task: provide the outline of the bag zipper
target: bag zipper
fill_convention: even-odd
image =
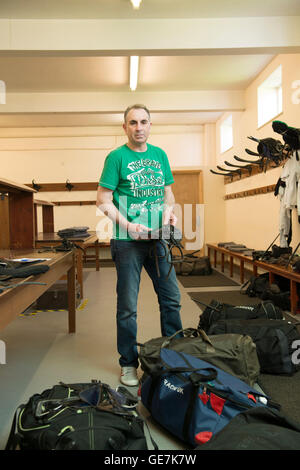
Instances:
[[[90,409],[88,413],[89,417],[89,425],[90,429],[89,433],[90,443],[90,450],[94,450],[95,445],[94,438],[93,421],[93,415],[94,414],[90,413]]]
[[[243,403],[230,397],[225,393],[223,393],[218,390],[216,391],[213,386],[208,385],[210,384],[204,383],[206,384],[200,384],[203,385],[203,391],[207,392],[206,391],[207,388],[211,393],[221,398],[229,401],[236,405],[237,405],[243,408],[245,408],[249,409],[254,407],[249,404],[245,403]],[[258,393],[252,392],[253,396],[258,395]]]
[[[22,420],[21,422],[22,415],[25,410],[25,408],[23,408],[20,413],[18,419],[19,428],[24,432],[31,431],[39,430],[40,429],[44,429],[51,426],[51,423],[40,426],[39,426],[32,428],[24,428],[22,425]],[[53,420],[55,418],[62,413],[68,409],[72,409],[70,408],[72,407],[66,406],[50,417],[46,419],[49,421]]]

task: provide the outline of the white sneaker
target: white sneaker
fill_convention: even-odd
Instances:
[[[135,367],[129,366],[125,366],[127,367],[122,367],[121,370],[120,382],[125,385],[130,386],[136,386],[140,383],[139,382],[137,375],[137,371]]]

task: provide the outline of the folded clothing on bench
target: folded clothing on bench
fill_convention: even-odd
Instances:
[[[254,250],[254,249],[249,248],[242,244],[238,244],[234,242],[220,242],[222,243],[218,243],[218,247],[224,248],[234,252],[241,253],[245,254],[247,256],[251,256],[251,255]]]
[[[84,226],[82,227],[72,227],[60,230],[56,233],[62,238],[85,238],[90,236],[90,234],[86,231],[90,228],[85,226]]]
[[[7,280],[13,278],[25,278],[34,275],[40,274],[48,271],[50,266],[46,265],[42,265],[20,266],[13,266],[11,265],[7,267],[2,265],[1,267],[0,265],[0,280]]]

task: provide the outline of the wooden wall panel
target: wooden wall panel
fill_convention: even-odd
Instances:
[[[0,195],[0,222],[1,226],[0,235],[0,249],[8,249],[10,245],[9,228],[9,209],[8,196],[6,196],[2,195],[1,197]]]
[[[34,219],[35,221],[34,213],[33,194],[29,192],[25,193],[19,192],[21,193],[14,193],[10,194],[9,205],[10,223],[9,221],[10,229],[10,245],[11,249],[28,248],[34,248],[35,238],[35,234]]]
[[[180,206],[181,210],[180,211],[183,218],[179,223],[179,227],[181,224],[183,236],[182,244],[185,247],[187,240],[190,244],[197,238],[191,239],[187,239],[184,235],[191,231],[195,232],[198,230],[196,218],[196,206],[203,203],[203,195],[202,174],[202,170],[173,170],[174,182],[172,187],[175,198],[176,204]],[[191,208],[191,212],[192,218],[186,227],[184,224],[184,215],[185,205],[189,205]],[[176,215],[180,215],[177,212]]]

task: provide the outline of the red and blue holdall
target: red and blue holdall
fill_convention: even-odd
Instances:
[[[272,402],[269,397],[253,388],[243,381],[204,361],[185,353],[177,352],[173,350],[161,348],[159,364],[147,371],[147,375],[141,386],[141,399],[143,404],[148,410],[156,421],[176,437],[194,447],[209,441],[211,437],[229,423],[234,416],[250,408],[261,407],[279,408],[279,405]]]

